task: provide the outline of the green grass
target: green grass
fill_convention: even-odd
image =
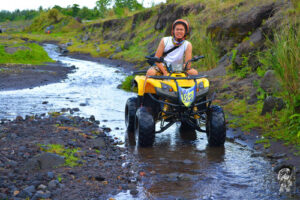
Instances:
[[[12,54],[6,53],[4,45],[0,45],[0,63],[3,64],[9,63],[20,64],[43,64],[46,62],[54,62],[48,55],[44,49],[40,45],[33,43],[29,43],[25,44],[17,44],[9,47],[19,47],[23,46],[29,48],[22,50],[18,50],[14,53]]]
[[[121,88],[127,91],[131,91],[132,86],[131,83],[134,78],[134,76],[130,75],[129,77],[128,75],[122,83],[122,87]]]
[[[233,128],[240,127],[243,131],[248,132],[252,129],[256,129],[263,133],[265,137],[270,137],[281,140],[285,141],[289,144],[293,144],[300,147],[300,127],[298,124],[300,120],[300,116],[294,116],[294,121],[293,128],[287,124],[286,119],[289,115],[289,109],[284,109],[280,111],[274,111],[263,116],[261,114],[263,103],[262,101],[258,101],[258,103],[253,105],[248,105],[245,100],[235,100],[224,106],[224,110],[232,115],[231,119],[229,121],[229,126]]]
[[[74,154],[80,150],[80,148],[71,148],[73,149],[66,148],[62,145],[58,144],[49,144],[47,145],[39,145],[42,151],[58,154],[59,155],[65,157],[65,165],[68,166],[72,167],[77,166],[79,165],[77,161],[79,160],[79,158],[74,156]]]

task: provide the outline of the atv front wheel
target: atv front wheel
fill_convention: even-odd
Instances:
[[[155,136],[155,122],[152,115],[147,111],[146,107],[142,107],[137,109],[134,126],[135,126],[135,135],[138,145],[142,147],[152,146],[154,142]]]
[[[132,133],[134,130],[134,124],[135,118],[137,107],[137,97],[132,97],[127,100],[125,108],[125,121],[126,127],[128,132]]]
[[[212,105],[207,114],[206,128],[206,132],[209,145],[212,146],[220,146],[224,145],[226,136],[226,129],[225,118],[223,110],[220,106],[218,106]]]

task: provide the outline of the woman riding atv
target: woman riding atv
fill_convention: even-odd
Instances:
[[[177,19],[172,25],[172,29],[171,34],[172,36],[162,38],[156,52],[155,57],[159,58],[164,56],[164,53],[169,52],[165,55],[164,60],[169,63],[178,64],[183,64],[183,58],[186,62],[192,58],[192,44],[185,39],[189,33],[189,25],[187,21],[182,19]],[[167,76],[169,72],[167,70],[166,66],[162,63],[154,63],[157,65],[152,67],[148,70],[146,75],[149,76],[162,75]],[[187,73],[190,75],[196,75],[199,73],[195,69],[191,68],[191,63],[189,63],[187,67]]]

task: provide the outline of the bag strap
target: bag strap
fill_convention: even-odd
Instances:
[[[178,45],[180,46],[175,46],[168,50],[169,51],[164,52],[162,57],[164,57],[169,53],[173,51],[182,45]]]

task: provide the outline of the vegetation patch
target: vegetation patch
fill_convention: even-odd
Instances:
[[[77,152],[80,151],[80,148],[71,148],[73,149],[65,148],[63,145],[59,144],[50,144],[46,145],[40,144],[39,146],[42,152],[43,151],[51,153],[54,153],[59,155],[65,157],[65,165],[68,166],[72,167],[80,165],[78,163],[79,158],[73,155]]]
[[[33,43],[26,43],[24,44],[18,44],[10,46],[0,44],[0,63],[3,64],[7,63],[22,64],[43,64],[46,62],[54,62],[48,55],[44,49],[40,45]],[[15,48],[16,51],[9,53],[7,51],[8,48]]]
[[[122,81],[122,85],[121,88],[127,91],[132,91],[132,81],[134,80],[134,76],[130,75],[132,76],[127,76],[123,82]]]
[[[265,137],[271,137],[285,141],[290,144],[293,144],[297,146],[300,145],[299,122],[300,116],[297,115],[292,117],[293,121],[290,125],[286,124],[286,118],[289,113],[287,110],[275,111],[272,113],[268,113],[265,115],[261,115],[262,108],[263,104],[263,101],[260,101],[256,104],[252,105],[248,105],[245,100],[239,100],[235,99],[235,100],[231,102],[224,106],[226,112],[230,114],[232,119],[229,119],[229,127],[235,128],[240,127],[244,131],[249,131],[252,129],[257,129],[264,134]]]

